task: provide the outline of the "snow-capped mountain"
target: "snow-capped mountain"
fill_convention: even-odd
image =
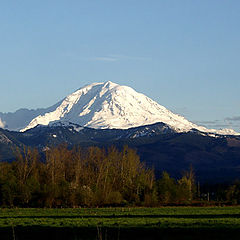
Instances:
[[[15,112],[1,113],[0,111],[0,128],[3,128],[11,130],[18,131],[24,128],[36,117],[40,115],[43,115],[48,112],[54,111],[59,105],[62,101],[48,108],[34,109],[36,110],[30,109],[32,110],[26,109],[20,109]]]
[[[131,88],[126,86],[121,86],[109,81],[104,83],[94,83],[83,87],[68,96],[61,102],[57,105],[55,109],[46,113],[36,117],[24,128],[20,131],[25,131],[39,125],[47,125],[56,122],[70,122],[78,124],[85,127],[89,127],[99,129],[124,129],[162,122],[168,125],[174,130],[178,132],[186,132],[192,129],[196,129],[203,132],[210,132],[220,134],[233,135],[237,133],[230,129],[219,130],[209,129],[202,127],[190,122],[181,116],[173,113],[143,94],[137,92]]]

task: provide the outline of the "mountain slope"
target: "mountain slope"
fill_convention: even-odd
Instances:
[[[196,174],[197,179],[202,182],[229,182],[238,178],[240,169],[240,136],[232,136],[216,135],[212,138],[212,134],[204,133],[194,130],[183,133],[178,133],[163,123],[156,124],[126,129],[96,129],[84,127],[74,124],[64,124],[60,122],[46,126],[41,125],[23,132],[16,132],[0,129],[0,160],[10,161],[14,160],[14,151],[18,146],[21,150],[27,147],[37,148],[41,156],[45,154],[46,149],[57,146],[60,144],[65,144],[70,148],[78,146],[85,148],[91,146],[97,146],[107,148],[111,146],[115,146],[120,149],[126,144],[130,147],[136,149],[140,157],[141,161],[145,162],[147,167],[154,167],[157,178],[161,175],[163,171],[167,171],[173,176],[179,176],[192,165]]]
[[[173,113],[141,93],[138,93],[130,87],[118,85],[109,81],[104,83],[96,83],[83,87],[65,98],[54,110],[38,116],[31,121],[29,125],[20,131],[25,131],[39,125],[47,125],[53,122],[59,121],[64,122],[70,122],[78,124],[82,126],[100,129],[124,129],[162,122],[168,125],[174,130],[178,132],[186,132],[192,129],[197,129],[203,132],[212,132],[222,134],[235,134],[234,130],[209,130],[203,127],[200,127],[190,122],[183,117]]]
[[[27,109],[20,109],[15,112],[11,113],[13,112],[4,113],[0,112],[0,124],[1,122],[0,127],[15,131],[18,131],[24,128],[35,118],[40,115],[44,115],[45,113],[53,111],[58,107],[61,102],[59,102],[48,108],[44,108],[33,110],[32,108],[31,110]]]

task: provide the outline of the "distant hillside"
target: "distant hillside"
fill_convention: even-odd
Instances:
[[[204,133],[197,130],[193,130],[185,133],[179,133],[171,129],[168,125],[161,123],[133,128],[127,129],[95,129],[82,127],[76,124],[69,123],[65,125],[62,123],[58,123],[48,126],[38,126],[25,132],[14,132],[0,129],[0,154],[1,160],[10,160],[14,159],[13,149],[17,146],[22,148],[25,146],[37,147],[41,152],[48,147],[55,146],[62,143],[66,143],[70,147],[77,145],[84,147],[93,146],[107,147],[113,145],[120,147],[127,144],[131,147],[136,149],[141,158],[149,167],[154,167],[157,177],[165,170],[173,176],[180,176],[183,171],[187,169],[192,165],[196,173],[198,180],[203,181],[220,182],[231,181],[240,177],[240,137],[228,135],[215,135],[213,138],[212,134]]]

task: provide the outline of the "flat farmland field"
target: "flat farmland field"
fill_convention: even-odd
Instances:
[[[204,238],[215,239],[239,239],[240,235],[240,207],[163,207],[161,208],[89,208],[67,209],[25,209],[21,208],[15,209],[0,209],[0,239],[42,239],[48,237],[51,239],[132,239],[133,236],[139,239],[177,239],[200,239]]]

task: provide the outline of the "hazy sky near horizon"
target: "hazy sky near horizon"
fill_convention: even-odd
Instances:
[[[48,0],[34,1],[30,0],[12,1],[2,0],[0,6],[0,112],[11,112],[23,107],[31,109],[50,106],[84,85],[96,82],[104,82],[110,80],[121,85],[127,85],[148,96],[169,109],[184,116],[189,120],[204,124],[209,127],[221,127],[228,126],[240,131],[240,35],[240,1],[236,0],[191,0],[123,0],[119,1],[105,0]]]

